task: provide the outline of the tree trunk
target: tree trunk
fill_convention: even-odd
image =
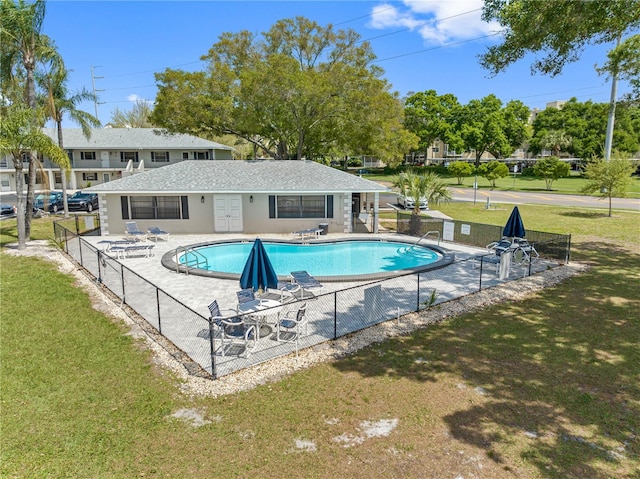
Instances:
[[[22,159],[21,156],[17,159],[14,158],[14,165],[16,177],[16,194],[17,198],[16,203],[16,214],[18,237],[18,250],[22,250],[26,249],[25,222],[24,182],[24,177]]]
[[[419,236],[421,231],[421,215],[414,212],[412,212],[410,219],[409,228],[409,232],[410,234],[415,236]]]
[[[27,154],[29,158],[28,179],[27,192],[25,217],[25,241],[30,241],[30,232],[33,213],[36,178],[36,159],[32,151]]]
[[[67,195],[67,185],[66,170],[61,167],[60,169],[61,175],[61,180],[63,199],[64,217],[65,219],[69,218],[68,202]],[[61,149],[63,149],[63,136],[62,132],[61,121],[57,121],[57,127],[58,144]]]

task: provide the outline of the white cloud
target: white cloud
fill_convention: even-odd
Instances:
[[[136,94],[131,94],[127,96],[127,100],[133,103],[140,102],[145,102],[151,104],[153,103],[153,101],[144,99]]]
[[[376,29],[408,28],[417,32],[424,40],[426,44],[442,45],[447,43],[479,37],[498,31],[501,27],[496,23],[488,23],[481,20],[483,0],[404,0],[402,8],[388,4],[384,4],[374,7],[372,11],[372,16],[369,26]]]

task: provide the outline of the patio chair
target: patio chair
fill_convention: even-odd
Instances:
[[[291,272],[291,276],[294,282],[300,285],[301,289],[301,298],[305,297],[304,296],[304,291],[319,290],[323,288],[322,284],[306,271],[294,271],[296,272]]]
[[[148,234],[139,230],[135,221],[126,222],[126,230],[125,234],[127,238],[136,240],[137,241],[143,241],[147,239]]]
[[[241,290],[236,293],[237,297],[238,303],[241,304],[256,300],[256,297],[254,291],[250,288],[246,288],[248,289],[243,289]]]
[[[295,344],[296,352],[296,357],[298,357],[299,343],[299,339],[308,334],[308,318],[306,315],[306,310],[307,304],[303,303],[296,311],[289,311],[283,315],[276,325],[276,337],[277,341],[290,342]]]
[[[160,229],[159,227],[149,227],[147,231],[149,238],[150,239],[154,239],[157,243],[158,239],[163,239],[167,242],[170,233]]]
[[[236,311],[231,309],[225,310],[233,313],[233,316],[223,316],[216,299],[207,306],[210,312],[210,332],[213,331],[214,325],[218,330],[217,336],[221,341],[221,347],[220,349],[222,357],[227,355],[227,347],[230,351],[234,351],[234,346],[238,344],[238,357],[244,350],[246,358],[255,350],[257,343],[257,338],[256,329],[254,324],[247,324],[242,317],[238,316]],[[214,338],[216,337],[214,332]]]
[[[280,302],[282,303],[296,299],[295,293],[301,290],[301,286],[294,282],[278,282],[277,287],[280,293]]]

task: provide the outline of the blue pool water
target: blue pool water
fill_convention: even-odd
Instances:
[[[313,244],[263,243],[272,264],[278,276],[288,276],[292,271],[305,270],[314,276],[340,276],[363,275],[402,270],[421,267],[438,261],[442,256],[429,248],[418,246],[413,247],[409,244],[400,242],[366,241],[346,241],[340,242]],[[207,257],[209,270],[224,273],[241,274],[254,242],[246,243],[224,243],[197,247],[198,253]],[[192,252],[179,258],[181,265],[196,260]]]

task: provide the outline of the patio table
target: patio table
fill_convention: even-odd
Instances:
[[[238,312],[241,314],[245,314],[253,318],[256,323],[257,340],[259,340],[261,335],[261,330],[263,326],[267,326],[267,316],[275,316],[276,320],[272,322],[276,324],[279,318],[280,313],[282,309],[282,303],[279,301],[271,299],[256,299],[238,305]]]

